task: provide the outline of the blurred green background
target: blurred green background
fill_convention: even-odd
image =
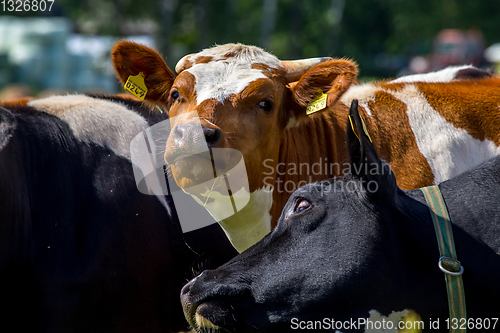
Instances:
[[[5,99],[5,87],[25,88],[24,93],[35,95],[53,91],[96,91],[112,93],[122,91],[115,79],[108,52],[117,39],[128,38],[155,47],[167,58],[168,65],[172,68],[182,56],[216,44],[236,42],[261,46],[282,59],[293,59],[322,56],[347,57],[359,63],[361,80],[395,77],[405,74],[439,69],[449,65],[469,63],[493,70],[500,59],[498,45],[492,45],[500,42],[500,0],[313,0],[167,0],[145,1],[121,0],[54,0],[51,10],[10,10],[7,1],[0,2],[0,89],[4,88],[0,100]]]

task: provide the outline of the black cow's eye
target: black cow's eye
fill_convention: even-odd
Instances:
[[[298,213],[302,212],[311,208],[312,206],[311,202],[305,199],[301,199],[297,201],[297,202],[294,209],[294,213]]]
[[[273,108],[273,104],[272,101],[268,100],[263,100],[257,105],[261,108],[267,113],[269,113],[271,112]]]

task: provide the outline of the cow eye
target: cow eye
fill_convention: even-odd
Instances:
[[[297,201],[297,202],[294,209],[294,213],[299,213],[309,209],[312,207],[312,203],[309,201],[305,199],[301,199]]]
[[[271,112],[273,108],[273,104],[272,101],[268,100],[263,100],[258,104],[258,108],[259,107],[265,111],[266,113],[270,113]]]
[[[180,97],[180,93],[176,90],[172,90],[172,92],[171,92],[169,97],[170,101],[168,102],[172,103],[178,100],[179,100]]]

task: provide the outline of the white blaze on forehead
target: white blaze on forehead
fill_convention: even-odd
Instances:
[[[451,124],[435,110],[430,105],[423,93],[421,93],[415,85],[408,85],[403,90],[389,92],[407,105],[407,111],[410,125],[415,136],[416,142],[420,151],[427,159],[435,177],[435,183],[439,183],[467,171],[492,158],[492,157],[500,155],[500,147],[497,147],[494,142],[487,139],[481,141],[474,138],[465,130],[457,128]]]
[[[238,94],[244,90],[250,83],[257,80],[267,78],[260,70],[252,69],[249,64],[235,64],[224,62],[213,62],[206,64],[198,64],[187,70],[189,72],[194,75],[196,80],[195,89],[197,96],[197,105],[201,104],[204,100],[211,99],[215,99],[222,103],[227,98],[233,94]]]
[[[250,83],[259,79],[267,78],[261,70],[252,68],[252,64],[260,63],[274,69],[281,67],[281,62],[274,56],[255,46],[247,46],[240,44],[227,44],[205,50],[189,57],[189,61],[194,62],[200,57],[208,57],[212,59],[209,62],[196,64],[186,70],[194,76],[196,81],[195,88],[198,105],[205,100],[210,99],[215,99],[220,102],[223,103],[226,98],[233,94],[238,94],[244,90]]]
[[[218,46],[210,48],[189,56],[187,59],[193,63],[200,57],[210,57],[213,62],[230,59],[229,60],[237,59],[249,63],[262,63],[274,68],[277,68],[281,66],[281,61],[277,58],[269,53],[258,47],[240,44],[226,44]],[[184,58],[179,61],[182,62]],[[229,58],[228,55],[232,55]]]
[[[143,117],[119,103],[83,95],[67,95],[63,96],[54,96],[29,102],[28,104],[36,109],[53,115],[65,121],[69,126],[77,138],[85,142],[92,142],[101,146],[108,147],[116,154],[130,159],[130,143],[135,136],[147,127],[147,122]]]

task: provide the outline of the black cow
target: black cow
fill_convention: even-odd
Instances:
[[[217,326],[232,332],[270,332],[307,331],[334,328],[344,331],[363,331],[366,327],[364,320],[382,315],[398,316],[406,309],[415,311],[421,317],[422,323],[413,324],[427,331],[437,331],[437,322],[441,331],[448,331],[446,324],[449,313],[444,274],[438,267],[439,254],[435,232],[428,207],[420,189],[405,192],[397,187],[394,176],[387,165],[379,159],[373,147],[359,126],[360,141],[349,129],[347,138],[351,160],[351,174],[340,178],[304,186],[296,191],[287,202],[276,228],[260,242],[216,270],[207,270],[187,284],[182,290],[181,297],[186,317],[193,327],[200,329]],[[450,213],[458,257],[464,268],[463,278],[468,319],[469,331],[486,327],[499,329],[500,297],[500,158],[495,158],[474,170],[442,183],[440,187]],[[352,115],[359,117],[355,107]]]
[[[115,97],[93,97],[74,95],[33,101],[30,105],[8,109],[0,108],[0,303],[0,332],[167,332],[187,329],[178,296],[181,289],[199,263],[211,260],[211,267],[216,267],[236,254],[219,227],[215,225],[183,235],[171,204],[163,198],[138,193],[129,156],[130,139],[143,128],[167,117],[141,102]]]

